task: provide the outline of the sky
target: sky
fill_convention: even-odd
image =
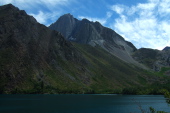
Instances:
[[[112,29],[122,36],[126,40],[131,42],[138,48],[149,48],[162,50],[166,46],[170,46],[170,0],[0,0],[0,5],[3,5],[11,3],[20,9],[26,11],[30,15],[34,16],[38,22],[47,26],[53,23],[61,16],[68,13],[72,14],[76,18],[80,20],[84,18],[88,19],[91,21],[99,21],[102,25]]]

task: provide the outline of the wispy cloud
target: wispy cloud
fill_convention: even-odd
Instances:
[[[111,6],[111,10],[115,11],[117,14],[121,14],[125,11],[127,7],[123,5],[119,4],[117,5],[115,5]]]
[[[134,43],[136,47],[140,48],[141,47],[153,48],[158,49],[162,49],[166,46],[169,46],[170,44],[170,31],[169,33],[170,25],[169,17],[170,15],[170,5],[169,7],[170,1],[168,0],[161,0],[163,1],[155,0],[148,0],[147,3],[140,3],[134,6],[129,7],[124,5],[119,5],[119,4],[111,6],[110,9],[118,14],[119,16],[111,26],[114,30],[120,34],[125,37],[125,39],[130,41]]]
[[[42,5],[46,7],[53,8],[51,7],[56,7],[56,5],[68,5],[70,0],[1,0],[0,3],[2,5],[11,3],[18,6],[19,7],[25,6],[24,7],[24,9],[27,4],[27,8],[31,7],[35,5],[35,6],[40,5]]]
[[[114,13],[108,12],[106,14],[106,19],[110,18],[113,14]]]

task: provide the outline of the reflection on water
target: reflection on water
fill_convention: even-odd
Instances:
[[[152,107],[160,111],[164,110],[165,111],[170,112],[170,108],[166,102],[165,98],[163,96],[159,95],[0,95],[0,113],[137,113],[141,112],[139,108],[141,105],[141,108],[147,112],[148,110],[149,112],[149,107]]]

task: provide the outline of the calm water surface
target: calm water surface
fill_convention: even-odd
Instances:
[[[154,95],[106,95],[0,95],[0,113],[140,113],[139,105],[141,108],[147,112],[149,107],[151,106],[155,108],[157,110],[163,110],[167,112],[170,112],[170,108],[166,102],[165,98],[163,96],[159,95],[156,96]]]

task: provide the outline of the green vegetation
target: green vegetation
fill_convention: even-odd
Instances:
[[[170,86],[168,77],[163,76],[163,71],[158,75],[160,76],[154,76],[158,74],[156,73],[155,73],[143,70],[138,68],[134,66],[123,62],[117,58],[103,50],[102,48],[98,46],[96,47],[92,47],[88,45],[84,45],[74,44],[75,47],[79,49],[79,51],[83,52],[84,56],[89,60],[92,65],[92,66],[88,69],[93,71],[95,76],[93,78],[94,81],[92,85],[92,89],[95,89],[96,93],[112,93],[131,94],[164,94],[159,90],[163,88],[170,90],[167,86]],[[97,71],[95,69],[101,69]],[[109,82],[109,81],[114,81],[110,83]],[[108,78],[110,79],[108,81],[107,77]],[[96,83],[94,82],[97,81]],[[104,90],[101,89],[106,89]]]
[[[168,71],[170,71],[170,67],[163,67],[162,66],[161,71],[157,72],[156,74],[160,76],[166,76],[165,72],[166,73]]]
[[[165,73],[168,69],[169,71],[169,68],[162,68],[160,72],[154,72],[144,71],[144,72],[147,76],[148,74],[147,79],[145,78],[141,78],[139,75],[140,82],[147,85],[140,87],[142,86],[133,86],[128,88],[124,88],[122,92],[123,94],[127,94],[142,95],[154,94],[159,95],[167,95],[166,93],[170,91],[170,77],[164,75],[164,71]],[[149,84],[147,84],[145,83],[147,83],[146,80],[150,81]]]
[[[98,46],[94,47],[93,47],[89,45],[82,45],[74,43],[74,45],[84,56],[89,62],[88,71],[89,69],[92,73],[92,79],[93,81],[91,85],[92,89],[95,89],[95,93],[120,93],[123,87],[127,87],[131,86],[135,84],[135,79],[139,84],[139,80],[138,76],[140,76],[140,72],[142,72],[142,70],[136,67],[133,67],[133,66],[122,61],[116,57],[112,55]],[[133,78],[134,80],[130,79]],[[143,78],[142,76],[141,78]]]

